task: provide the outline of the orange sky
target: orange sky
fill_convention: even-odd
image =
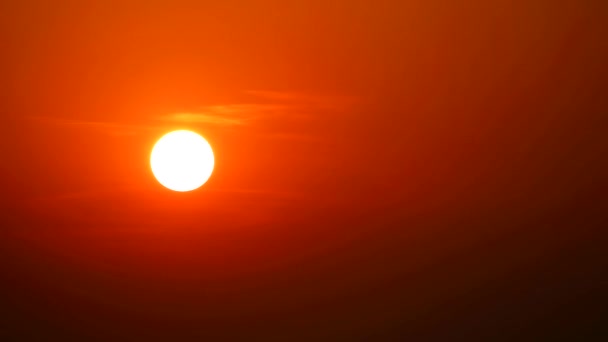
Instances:
[[[6,312],[17,311],[15,327],[30,318],[50,334],[71,329],[74,317],[86,317],[74,336],[87,336],[100,321],[116,327],[106,335],[140,334],[156,322],[170,322],[161,336],[204,335],[194,327],[203,326],[214,337],[222,327],[242,324],[243,336],[263,336],[269,341],[305,328],[311,341],[372,335],[377,330],[396,337],[405,323],[413,337],[429,327],[449,325],[442,311],[449,301],[466,314],[469,291],[490,291],[506,278],[521,287],[533,266],[559,269],[559,260],[570,250],[585,264],[588,251],[598,247],[584,245],[597,238],[599,215],[607,209],[594,199],[605,192],[606,158],[605,129],[608,46],[604,3],[600,1],[354,1],[63,1],[25,1],[0,3],[0,114],[1,255],[7,292],[17,293]],[[157,139],[173,129],[191,129],[205,136],[217,154],[215,172],[204,187],[187,195],[169,192],[155,181],[149,167],[150,152]],[[496,302],[471,304],[492,311]],[[475,327],[475,315],[459,326]],[[505,299],[517,296],[504,287]],[[330,325],[326,317],[342,317]]]

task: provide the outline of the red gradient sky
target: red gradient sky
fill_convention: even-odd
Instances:
[[[1,314],[7,317],[4,332],[15,339],[161,340],[306,341],[432,339],[463,334],[469,338],[548,336],[594,331],[599,316],[596,298],[605,272],[600,243],[606,225],[606,142],[608,31],[605,24],[608,7],[600,1],[276,1],[25,1],[0,3],[0,124]],[[149,155],[156,140],[173,129],[191,129],[206,137],[216,153],[216,169],[206,186],[191,193],[171,193],[156,182],[149,168]],[[559,323],[578,316],[569,330]]]

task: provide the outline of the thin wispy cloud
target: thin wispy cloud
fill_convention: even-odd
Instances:
[[[226,104],[206,106],[190,111],[168,114],[159,118],[159,120],[180,123],[192,123],[231,126],[247,125],[266,120],[309,120],[322,117],[330,113],[338,113],[349,107],[352,102],[351,98],[335,96],[326,96],[286,92],[262,91],[246,91],[245,93],[256,97],[257,101],[246,103]]]
[[[287,92],[265,91],[246,91],[245,94],[254,96],[253,100],[242,103],[229,103],[209,105],[193,108],[192,110],[178,111],[154,117],[141,123],[108,122],[95,120],[75,120],[40,116],[30,117],[31,120],[48,124],[94,129],[113,135],[132,135],[147,131],[163,129],[167,124],[192,125],[208,125],[222,127],[245,127],[266,122],[283,123],[295,123],[318,120],[325,120],[333,115],[346,112],[353,102],[352,98],[336,96],[332,96]],[[317,140],[319,138],[305,132],[278,131],[270,133],[268,138],[288,140],[309,141]]]
[[[246,125],[258,120],[278,115],[288,109],[288,107],[281,105],[253,104],[231,104],[227,105],[215,105],[202,107],[195,111],[187,112],[182,112],[170,114],[160,117],[160,120],[183,123],[195,123],[230,126],[237,125]]]

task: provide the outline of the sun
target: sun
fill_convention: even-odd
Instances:
[[[151,154],[151,165],[152,171],[156,179],[165,187],[173,191],[184,192],[195,190],[207,182],[213,171],[215,161],[213,151],[209,143],[200,135],[191,131],[183,130],[171,132],[163,136],[155,145]]]

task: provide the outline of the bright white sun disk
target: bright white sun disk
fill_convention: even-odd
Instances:
[[[160,183],[167,188],[176,191],[183,192],[195,190],[207,182],[214,168],[214,155],[211,147],[207,141],[199,135],[193,132],[184,130],[169,133],[162,137],[156,144],[153,149],[151,156],[151,166],[153,174]]]

